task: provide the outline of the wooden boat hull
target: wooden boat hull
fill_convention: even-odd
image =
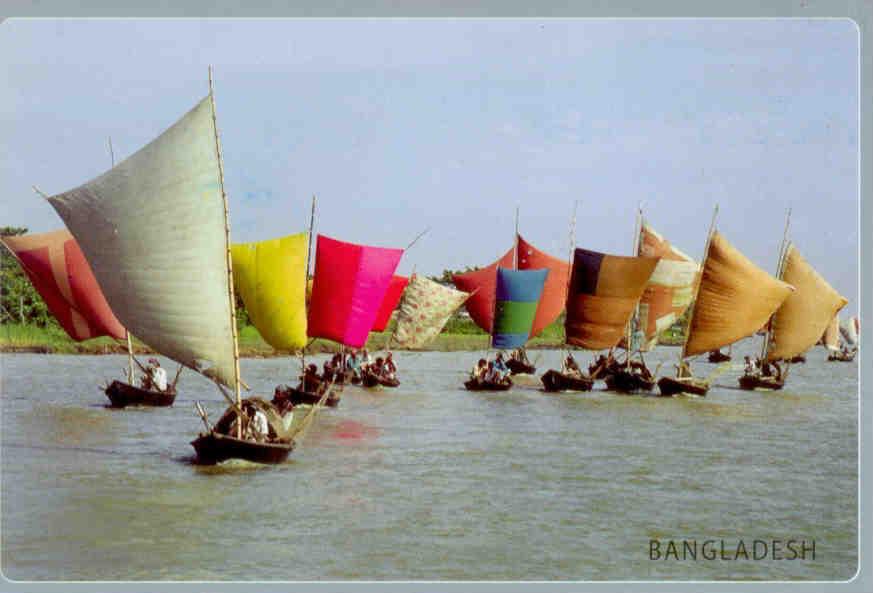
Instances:
[[[396,378],[392,380],[369,373],[365,373],[361,380],[361,384],[365,387],[373,387],[380,386],[392,388],[398,387],[401,383]]]
[[[304,404],[311,405],[317,404],[321,399],[321,395],[319,394],[300,390],[293,388],[289,390],[289,394],[291,401],[294,405]],[[332,390],[323,404],[329,407],[338,407],[341,398],[338,392]]]
[[[637,374],[620,371],[608,375],[604,378],[608,389],[614,391],[625,393],[634,393],[644,391],[651,391],[655,385],[654,379],[645,379]]]
[[[507,382],[497,383],[481,382],[470,379],[464,383],[465,389],[472,391],[504,391],[509,390],[512,386],[512,381]]]
[[[713,363],[719,363],[729,361],[732,359],[731,355],[723,353],[717,350],[718,351],[711,351],[708,356],[708,362]]]
[[[833,353],[828,356],[827,361],[832,361],[849,362],[854,361],[855,353],[853,352],[845,356],[843,353]]]
[[[265,442],[261,443],[237,438],[217,433],[213,431],[209,433],[202,433],[191,443],[197,453],[197,463],[204,465],[214,465],[230,459],[240,459],[256,463],[267,464],[275,464],[284,462],[294,447],[293,441],[287,443]]]
[[[807,360],[805,355],[797,355],[789,360],[790,363],[795,364],[802,363],[806,363],[806,359]]]
[[[548,370],[541,378],[545,391],[549,392],[568,391],[591,391],[594,381],[589,378],[568,375],[554,370]]]
[[[524,374],[534,374],[536,371],[536,367],[531,364],[526,364],[518,360],[510,359],[506,363],[511,375]]]
[[[112,407],[122,408],[128,406],[143,406],[164,407],[173,405],[176,395],[176,391],[172,390],[165,392],[154,391],[142,389],[117,380],[114,380],[110,385],[106,387],[105,393],[110,400]]]
[[[780,380],[773,377],[768,377],[757,375],[743,375],[738,380],[740,388],[746,390],[762,389],[775,390],[781,390],[784,384],[784,380]]]
[[[670,396],[682,393],[687,393],[705,397],[710,386],[706,380],[692,377],[681,378],[667,377],[661,377],[657,383],[661,396]]]

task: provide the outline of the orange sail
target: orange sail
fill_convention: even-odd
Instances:
[[[69,336],[77,342],[101,336],[125,339],[125,329],[117,319],[110,308],[79,245],[67,229],[53,232],[14,236],[5,236],[0,239],[14,255],[53,315]]]
[[[782,304],[788,297],[793,289],[790,285],[775,278],[754,264],[735,248],[716,230],[711,237],[685,346],[682,356],[692,356],[723,347],[755,333]]]
[[[484,268],[470,272],[453,275],[453,281],[458,289],[473,294],[466,302],[466,307],[473,321],[486,332],[491,332],[493,323],[497,274],[497,267],[512,268],[514,258],[519,270],[549,269],[529,337],[534,337],[557,319],[563,309],[566,301],[569,266],[566,262],[539,250],[519,236],[517,238],[516,259],[512,249],[492,264]]]
[[[770,361],[788,359],[805,352],[815,344],[840,309],[849,302],[843,297],[803,259],[792,244],[788,249],[783,260],[781,279],[796,288],[773,316],[771,322],[771,333],[765,358]]]
[[[692,301],[694,288],[699,267],[694,260],[673,246],[649,225],[643,221],[641,228],[638,255],[661,258],[647,284],[639,305],[639,322],[646,338],[640,349],[649,350],[656,345],[658,335],[670,327],[675,321],[681,317]]]

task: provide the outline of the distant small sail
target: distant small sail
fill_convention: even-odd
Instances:
[[[710,240],[708,254],[704,266],[683,355],[690,356],[715,350],[754,334],[782,304],[793,290],[790,285],[775,278],[754,264],[728,242],[718,231],[714,231]]]
[[[611,255],[577,248],[574,253],[574,260],[567,301],[567,313],[565,322],[566,342],[589,350],[600,350],[615,347],[625,335],[627,325],[641,296],[659,261],[659,257],[635,257]]]
[[[125,339],[125,329],[114,315],[82,251],[70,233],[66,229],[45,233],[0,237],[0,242],[4,243],[15,256],[33,285],[45,302],[49,310],[61,326],[72,339],[80,341],[102,336]]]
[[[855,323],[858,317],[853,317],[846,320],[840,324],[840,334],[849,346],[855,346],[858,342],[858,334]]]
[[[162,354],[232,387],[236,383],[227,252],[226,214],[221,185],[215,123],[209,95],[156,139],[105,173],[75,189],[48,198],[75,237],[91,266],[111,308],[131,333]]]
[[[771,361],[791,358],[805,352],[816,343],[836,313],[846,305],[848,301],[833,289],[799,253],[794,246],[790,245],[785,255],[782,267],[781,279],[796,288],[774,314],[771,321],[771,335],[768,345],[766,358]]]
[[[392,339],[393,344],[402,348],[413,349],[423,347],[438,335],[454,312],[470,297],[468,293],[452,289],[419,275],[413,275],[404,293],[398,309],[396,330]]]
[[[391,279],[390,283],[380,306],[373,327],[371,331],[381,332],[385,330],[390,320],[392,314],[399,304],[402,295],[409,282],[409,278],[403,276],[394,275]]]
[[[533,270],[514,270],[498,267],[496,278],[496,299],[492,337],[492,348],[516,348],[524,346],[530,336],[537,309],[549,270],[545,269]]]
[[[232,244],[234,284],[245,305],[251,321],[265,341],[278,350],[298,350],[305,347],[307,339],[305,294],[308,232],[252,243]]]
[[[639,313],[640,327],[644,329],[645,337],[644,350],[649,350],[655,345],[660,334],[672,326],[675,321],[681,317],[692,301],[695,284],[699,266],[693,259],[672,245],[644,221],[641,230],[638,255],[661,258],[647,284],[639,305]]]
[[[317,242],[315,272],[308,318],[308,336],[329,339],[349,347],[361,347],[365,344],[404,249],[373,247],[339,241],[319,234]]]
[[[529,243],[519,235],[517,239],[517,269],[522,270],[547,269],[548,273],[531,331],[530,336],[535,337],[546,327],[555,321],[564,309],[569,271],[568,263],[539,250]],[[491,332],[494,309],[494,299],[496,284],[496,271],[498,267],[513,268],[513,248],[496,261],[483,269],[452,276],[457,289],[472,293],[465,305],[473,321],[486,332]]]
[[[839,342],[840,336],[840,330],[839,332],[840,324],[839,313],[837,313],[831,320],[826,329],[822,337],[822,342],[828,350],[835,351],[840,351],[840,346]]]

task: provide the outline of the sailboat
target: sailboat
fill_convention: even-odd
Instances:
[[[761,358],[762,366],[789,360],[813,347],[830,321],[848,303],[801,255],[792,243],[783,243],[777,267],[777,277],[795,288],[772,316],[764,339]],[[746,373],[738,379],[740,387],[748,390],[758,388],[779,389],[783,387],[789,367],[787,362],[785,372],[777,375],[766,375],[759,369]]]
[[[452,279],[457,289],[472,294],[464,305],[474,323],[487,333],[491,333],[494,317],[495,292],[498,266],[507,269],[524,270],[547,269],[547,274],[542,293],[530,331],[530,338],[535,337],[556,320],[564,308],[566,298],[569,269],[567,262],[554,257],[536,248],[522,237],[517,230],[518,224],[516,219],[515,245],[495,262],[481,269],[453,275]],[[532,374],[536,368],[518,368]]]
[[[340,241],[320,234],[317,241],[315,270],[308,319],[308,335],[312,338],[320,337],[334,341],[346,348],[361,348],[366,344],[369,333],[374,325],[404,249],[369,246]],[[299,390],[293,390],[296,397],[307,397]]]
[[[838,316],[834,318],[834,325],[838,328],[838,332],[831,329],[831,334],[836,337],[830,338],[827,342],[829,353],[827,360],[832,361],[851,362],[854,358],[857,352],[858,346],[858,330],[859,326],[857,317],[853,317],[841,323]],[[841,346],[839,336],[842,336],[843,343]]]
[[[144,389],[134,385],[134,362],[139,363],[133,356],[129,335],[113,313],[80,247],[67,229],[45,233],[0,237],[0,241],[17,260],[55,319],[72,340],[81,341],[103,336],[126,341],[129,360],[127,382],[113,381],[104,390],[114,408],[134,405],[169,406],[174,402],[179,374],[163,391]]]
[[[494,300],[494,310],[489,349],[506,349],[523,348],[529,338],[549,270],[545,269],[531,270],[514,270],[497,266]],[[467,389],[473,391],[502,391],[510,388],[513,382],[507,377],[502,381],[498,382],[487,379],[482,380],[478,377],[473,377],[464,384]]]
[[[387,327],[394,311],[398,306],[402,296],[409,282],[409,278],[398,275],[393,275],[380,305],[371,332],[383,332]],[[400,381],[395,377],[367,370],[363,370],[360,383],[365,387],[374,387],[379,386],[393,388],[399,387]],[[386,340],[384,348],[386,353],[390,353],[391,344],[393,336],[393,331]]]
[[[708,391],[711,381],[691,376],[684,359],[726,346],[755,333],[781,305],[793,290],[791,286],[773,277],[755,265],[727,241],[715,228],[716,207],[708,236],[702,270],[699,276],[676,377],[663,376],[657,381],[661,396],[671,396],[681,392],[704,396]]]
[[[110,306],[124,326],[154,350],[211,379],[230,404],[229,415],[236,417],[234,435],[210,426],[203,410],[200,415],[208,429],[192,442],[200,463],[215,463],[232,457],[271,463],[284,460],[295,446],[287,415],[269,407],[268,435],[252,435],[252,418],[244,411],[244,404],[257,407],[256,398],[242,401],[228,213],[210,70],[210,94],[153,141],[105,173],[75,189],[48,198],[81,247]]]

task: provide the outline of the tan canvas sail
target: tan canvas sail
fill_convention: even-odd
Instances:
[[[790,285],[775,278],[755,265],[736,249],[716,230],[712,235],[703,270],[683,356],[691,356],[720,348],[755,333],[785,300],[793,289]]]
[[[397,326],[391,341],[394,345],[408,349],[421,348],[438,335],[452,314],[469,298],[471,294],[444,286],[425,277],[413,274],[403,295],[397,314]]]
[[[640,233],[638,256],[661,257],[647,284],[639,305],[639,323],[645,334],[645,340],[642,346],[642,350],[650,350],[656,343],[659,334],[670,327],[685,311],[692,301],[696,277],[699,267],[695,261],[672,245],[648,224],[643,221]]]
[[[837,313],[831,320],[826,329],[822,337],[822,342],[828,350],[835,351],[840,350],[839,339],[840,334],[839,330],[840,324],[839,313]]]
[[[227,254],[226,217],[220,177],[217,137],[211,100],[207,97],[151,143],[105,173],[75,189],[48,198],[83,250],[113,311],[126,328],[156,351],[231,386],[235,384],[233,336]]]
[[[795,287],[793,291],[773,316],[771,322],[771,334],[768,344],[766,357],[769,361],[789,359],[806,351],[815,344],[838,311],[847,304],[847,300],[834,290],[800,255],[793,245],[790,245],[783,260],[781,279]]]

